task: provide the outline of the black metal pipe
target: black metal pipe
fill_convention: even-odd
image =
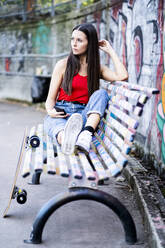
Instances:
[[[118,199],[111,195],[105,192],[98,190],[89,188],[81,187],[71,188],[68,192],[64,192],[57,195],[48,201],[41,209],[36,217],[36,218],[33,224],[33,229],[30,236],[30,240],[24,240],[25,243],[29,243],[38,244],[42,242],[42,233],[45,225],[48,219],[51,215],[53,213],[60,207],[70,202],[78,200],[93,200],[101,203],[105,205],[115,212],[116,214],[119,218],[123,226],[125,233],[125,239],[128,244],[133,244],[137,241],[136,228],[133,220],[132,217],[126,208]]]
[[[40,184],[40,179],[42,171],[35,171],[32,176],[32,184],[36,185]]]

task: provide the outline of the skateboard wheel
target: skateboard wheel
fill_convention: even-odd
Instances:
[[[35,148],[39,147],[40,143],[40,140],[38,136],[36,135],[34,135],[30,137],[30,141],[29,141],[31,146],[34,148]]]
[[[27,191],[23,189],[22,191],[27,197]]]
[[[27,200],[27,192],[24,190],[22,190],[19,194],[18,192],[17,198],[17,202],[20,204],[24,204]]]

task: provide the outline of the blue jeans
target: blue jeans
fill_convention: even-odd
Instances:
[[[68,115],[71,115],[65,118],[53,118],[48,115],[45,117],[44,122],[44,129],[47,134],[52,138],[56,138],[58,133],[62,130],[63,130],[68,119],[73,113],[79,113],[82,115],[83,123],[83,128],[85,125],[86,121],[88,117],[91,113],[98,113],[102,118],[109,100],[109,97],[107,91],[103,89],[99,89],[92,94],[88,101],[87,105],[82,105],[64,101],[56,102],[55,106],[65,109],[66,113],[70,114]]]

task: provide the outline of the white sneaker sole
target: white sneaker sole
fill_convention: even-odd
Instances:
[[[83,145],[85,144],[78,142],[77,142],[75,146],[76,150],[79,151],[84,152],[87,156],[89,153],[90,147],[87,147]]]
[[[80,114],[76,113],[69,118],[65,126],[64,131],[64,139],[61,146],[61,150],[64,154],[68,155],[73,153],[74,151],[75,145],[78,135],[82,129],[83,123],[82,116]]]

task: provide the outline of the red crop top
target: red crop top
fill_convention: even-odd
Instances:
[[[88,93],[87,76],[82,76],[78,74],[77,74],[73,77],[72,84],[72,93],[71,95],[67,95],[65,91],[61,88],[60,89],[59,93],[58,100],[63,100],[71,102],[72,101],[77,101],[81,103],[85,103],[85,105],[88,101],[89,100]]]

